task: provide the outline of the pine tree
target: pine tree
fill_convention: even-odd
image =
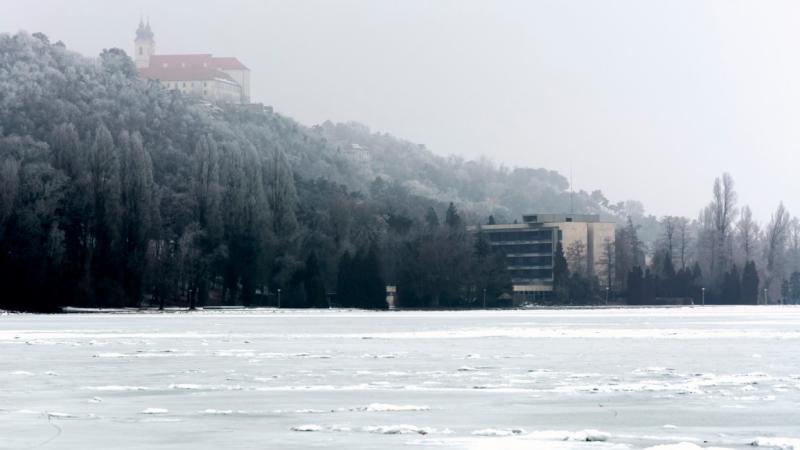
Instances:
[[[143,292],[143,276],[145,271],[147,246],[151,232],[152,220],[152,213],[154,209],[152,167],[150,156],[144,148],[141,136],[138,132],[130,135],[124,130],[118,139],[121,152],[121,207],[122,211],[121,222],[121,235],[124,264],[124,286],[130,306],[140,306]]]
[[[439,221],[438,216],[433,208],[434,207],[429,207],[426,213],[425,217],[425,221],[429,230],[435,230],[439,225]]]
[[[461,227],[463,223],[453,202],[450,202],[448,208],[446,212],[446,217],[445,222],[448,227],[454,229]]]
[[[94,142],[91,148],[89,158],[89,169],[93,200],[93,209],[92,232],[95,243],[91,258],[95,300],[96,304],[106,303],[120,307],[123,302],[122,294],[118,280],[117,246],[119,241],[120,195],[119,161],[117,151],[110,131],[102,124],[96,129]]]
[[[726,272],[723,279],[721,298],[719,299],[719,303],[728,304],[742,304],[742,299],[741,278],[736,264],[733,264],[730,271]]]
[[[339,305],[343,307],[349,307],[353,306],[355,297],[354,286],[352,275],[353,269],[353,259],[348,250],[341,257],[338,265],[337,284],[336,298]]]
[[[316,252],[312,251],[306,259],[304,274],[304,285],[308,306],[315,308],[328,308],[327,298],[320,271],[319,262]]]
[[[636,305],[644,304],[645,296],[644,275],[640,266],[637,265],[632,268],[629,273],[627,279],[628,283],[627,288],[628,303]]]
[[[557,241],[556,248],[554,255],[553,268],[553,279],[555,300],[559,303],[564,304],[570,299],[569,286],[569,271],[567,262],[561,241]]]
[[[474,252],[476,257],[481,260],[487,257],[491,251],[491,246],[487,238],[485,233],[479,229],[475,236]]]
[[[371,309],[387,309],[386,296],[386,286],[381,273],[381,268],[379,252],[377,245],[372,244],[366,253],[362,256],[360,264],[362,268],[362,284],[363,294],[361,307]]]
[[[742,273],[740,302],[744,304],[758,304],[759,288],[759,276],[756,267],[755,262],[751,260],[746,263]]]
[[[800,303],[800,272],[795,271],[790,275],[789,282],[789,290],[788,303],[792,304],[796,304]]]

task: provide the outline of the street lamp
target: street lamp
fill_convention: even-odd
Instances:
[[[765,288],[763,289],[764,297],[764,303],[765,305],[768,304],[768,300],[767,295],[768,291],[767,288]]]
[[[607,307],[609,303],[609,294],[610,288],[611,287],[607,286],[605,288],[606,294],[606,296],[605,303]]]
[[[486,309],[486,288],[484,288],[483,291],[483,309]]]
[[[705,303],[705,292],[706,288],[704,287],[701,288],[702,294],[702,304],[704,307]]]
[[[281,305],[281,290],[279,287],[277,290],[277,308],[280,309]]]

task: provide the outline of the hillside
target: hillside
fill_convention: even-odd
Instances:
[[[162,88],[158,83],[139,79],[130,58],[120,49],[105,50],[98,58],[85,58],[40,34],[0,35],[0,250],[1,281],[15,290],[3,306],[21,309],[49,309],[64,304],[107,305],[138,305],[142,302],[201,304],[208,301],[249,304],[273,297],[277,288],[285,289],[287,301],[309,306],[342,283],[342,257],[360,261],[379,260],[382,268],[375,276],[397,281],[403,276],[399,268],[411,264],[431,276],[431,285],[448,293],[421,291],[419,298],[464,298],[459,286],[442,287],[438,280],[454,276],[425,269],[423,247],[441,233],[454,233],[450,258],[461,254],[461,270],[469,270],[469,238],[459,231],[465,224],[485,221],[489,214],[509,221],[528,211],[567,211],[571,202],[565,177],[543,169],[498,167],[486,160],[473,161],[438,156],[421,146],[351,123],[307,127],[259,105],[212,105]],[[574,194],[575,212],[596,212],[612,217],[623,212],[625,205],[611,206],[599,192]]]
[[[337,152],[348,161],[362,180],[371,180],[377,177],[398,181],[412,193],[444,202],[454,201],[463,208],[485,217],[492,214],[501,220],[513,220],[531,211],[566,212],[570,210],[569,182],[564,176],[552,170],[498,166],[488,159],[468,160],[455,156],[444,157],[436,155],[423,145],[415,144],[384,133],[373,133],[367,126],[352,122],[335,124],[327,122],[312,128],[315,133],[337,148]],[[572,200],[574,211],[614,215],[614,211],[602,205],[602,194],[598,191],[593,197],[583,192],[575,193]]]

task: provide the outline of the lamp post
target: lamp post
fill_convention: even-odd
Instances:
[[[279,287],[277,290],[277,306],[279,310],[281,306],[281,290]]]
[[[483,309],[486,309],[486,288],[484,288],[483,291]]]
[[[705,303],[705,292],[706,288],[704,287],[701,288],[702,294],[702,304],[704,307]]]
[[[763,295],[765,305],[768,304],[768,299],[767,295],[768,291],[767,288],[765,288],[763,289],[764,297]]]

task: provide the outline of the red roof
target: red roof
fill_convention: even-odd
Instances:
[[[213,57],[212,62],[214,67],[225,70],[250,70],[240,62],[237,58],[233,57]]]
[[[220,79],[235,83],[235,81],[226,73],[214,68],[206,67],[182,67],[178,66],[174,67],[170,66],[164,67],[159,65],[155,66],[150,65],[152,67],[139,69],[140,75],[145,78],[163,81],[205,81],[209,80]]]
[[[190,68],[213,68],[225,70],[250,70],[245,66],[235,57],[214,57],[210,54],[180,54],[178,55],[153,55],[150,59],[150,67],[164,67],[169,68],[173,67]]]

